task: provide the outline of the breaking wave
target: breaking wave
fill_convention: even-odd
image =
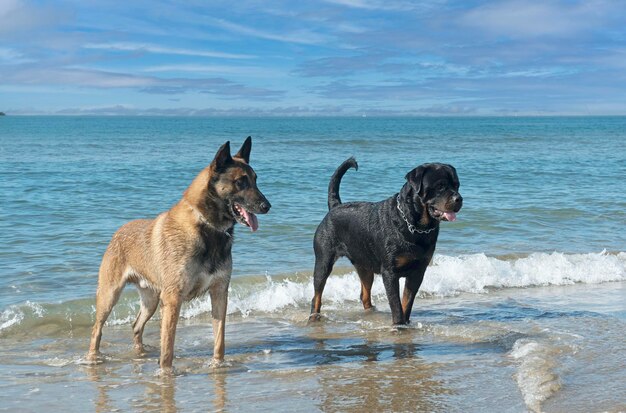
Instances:
[[[534,253],[524,257],[501,258],[478,254],[455,256],[437,255],[428,269],[420,291],[420,297],[436,296],[441,297],[457,295],[463,293],[486,293],[491,289],[514,288],[582,283],[592,284],[626,280],[626,252],[610,253],[605,251],[598,253],[575,254],[554,253]],[[228,313],[246,316],[264,313],[279,313],[289,308],[301,308],[306,315],[313,291],[311,274],[294,274],[289,275],[258,277],[234,277],[230,289]],[[93,297],[53,304],[28,302],[3,309],[0,313],[0,336],[44,325],[48,331],[55,326],[60,330],[70,330],[77,326],[90,326],[93,321],[95,310]],[[352,304],[358,300],[361,285],[355,271],[345,270],[343,275],[330,275],[324,293],[324,306],[330,309]],[[127,324],[133,321],[139,309],[137,297],[131,292],[126,292],[107,321],[111,325]],[[183,318],[193,318],[210,312],[211,305],[208,294],[185,305],[181,314]],[[377,275],[372,290],[373,298],[380,303],[387,300],[381,278]]]

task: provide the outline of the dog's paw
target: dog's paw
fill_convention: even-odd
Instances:
[[[210,370],[210,374],[218,374],[230,372],[236,372],[249,371],[249,368],[244,364],[239,361],[233,360],[222,360],[212,359],[207,365]]]
[[[104,363],[106,357],[100,353],[99,352],[95,353],[94,353],[89,352],[84,358],[80,358],[76,360],[76,364],[85,365],[98,365]]]
[[[185,374],[172,366],[168,366],[170,367],[160,367],[154,372],[155,377],[165,378],[169,378],[177,376],[181,376]]]
[[[216,369],[227,368],[232,366],[232,363],[228,362],[223,359],[221,360],[213,358],[208,364],[208,367],[212,369]]]
[[[250,371],[249,367],[240,361],[228,359],[226,360],[219,360],[213,359],[203,365],[204,369],[202,370],[211,375],[217,375],[230,373],[235,372],[248,372]]]
[[[307,326],[308,325],[321,321],[322,318],[320,313],[311,313],[309,317],[307,322]]]
[[[134,348],[135,355],[138,357],[144,357],[150,354],[158,351],[158,348],[157,348],[153,346],[144,344],[142,345],[134,345],[133,350]]]
[[[410,326],[407,324],[394,324],[389,331],[399,333],[406,330],[410,329]]]

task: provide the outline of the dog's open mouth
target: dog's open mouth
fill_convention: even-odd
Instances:
[[[447,212],[439,210],[431,206],[429,208],[429,212],[432,217],[439,220],[443,220],[447,221],[452,222],[456,220],[456,213],[451,211]]]
[[[246,210],[244,207],[237,203],[233,203],[232,210],[236,221],[241,224],[250,227],[253,232],[258,229],[258,220],[255,214]]]

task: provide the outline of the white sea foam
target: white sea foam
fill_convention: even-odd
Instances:
[[[24,313],[18,308],[14,307],[10,307],[2,312],[0,315],[0,331],[4,330],[16,324],[19,324],[24,318]]]
[[[420,295],[453,296],[462,293],[486,293],[491,289],[586,283],[590,284],[626,280],[626,253],[609,254],[605,252],[582,254],[535,253],[523,258],[501,259],[481,254],[454,256],[436,255],[426,274],[420,290]],[[308,307],[313,294],[313,285],[311,277],[294,274],[290,277],[267,277],[262,281],[247,277],[234,277],[231,284],[228,310],[228,314],[240,314],[244,317],[260,313],[277,313],[289,308]],[[82,301],[74,304],[70,302],[43,307],[36,303],[28,302],[24,304],[11,306],[0,312],[0,332],[6,331],[30,319],[57,316],[59,311],[62,318],[84,324],[93,322],[94,307],[91,303],[87,309]],[[336,309],[359,302],[360,282],[357,274],[353,271],[343,275],[333,275],[329,277],[324,292],[324,309]],[[125,325],[133,322],[139,309],[138,301],[130,297],[117,304],[108,320],[108,325]],[[184,319],[210,313],[211,305],[208,294],[185,305],[181,315]],[[376,276],[371,293],[377,305],[385,307],[386,296],[380,275]]]
[[[515,288],[554,285],[569,285],[577,283],[595,284],[605,282],[626,280],[626,253],[610,254],[603,252],[597,253],[580,254],[546,253],[535,253],[523,258],[509,259],[500,259],[481,254],[457,256],[436,256],[427,271],[420,290],[421,294],[440,296],[452,296],[462,293],[485,293],[494,288]],[[310,277],[305,279],[298,277],[276,280],[268,276],[264,282],[247,285],[244,278],[234,279],[231,287],[228,310],[229,314],[239,313],[245,316],[258,312],[277,312],[289,307],[308,306],[313,294],[312,281]],[[360,290],[360,281],[355,271],[340,276],[334,275],[329,277],[324,292],[324,307],[330,309],[358,301]],[[182,317],[189,318],[210,311],[210,300],[206,296],[193,302],[183,310]],[[381,278],[377,275],[372,290],[373,298],[378,301],[386,301],[386,296]]]
[[[527,257],[510,260],[503,260],[478,254],[454,257],[448,256],[435,256],[433,264],[427,271],[421,291],[440,296],[454,295],[462,292],[481,293],[490,288],[504,288],[555,285],[568,285],[576,283],[584,283],[593,284],[626,279],[626,253],[610,254],[603,252],[597,253],[582,254],[544,253],[534,253]]]
[[[525,403],[529,409],[535,412],[541,412],[541,403],[547,399],[553,394],[559,390],[561,386],[559,378],[554,371],[556,364],[556,358],[560,353],[559,349],[547,344],[527,339],[520,339],[514,345],[509,356],[516,360],[519,364],[515,378],[524,398]]]
[[[20,306],[11,306],[4,310],[0,314],[0,332],[13,326],[14,325],[18,325],[28,316],[38,318],[44,317],[45,311],[41,305],[34,302],[28,301]]]

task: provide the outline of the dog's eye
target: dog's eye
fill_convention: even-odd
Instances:
[[[247,177],[244,176],[236,181],[236,185],[238,190],[243,190],[248,188],[249,187],[249,183]]]

